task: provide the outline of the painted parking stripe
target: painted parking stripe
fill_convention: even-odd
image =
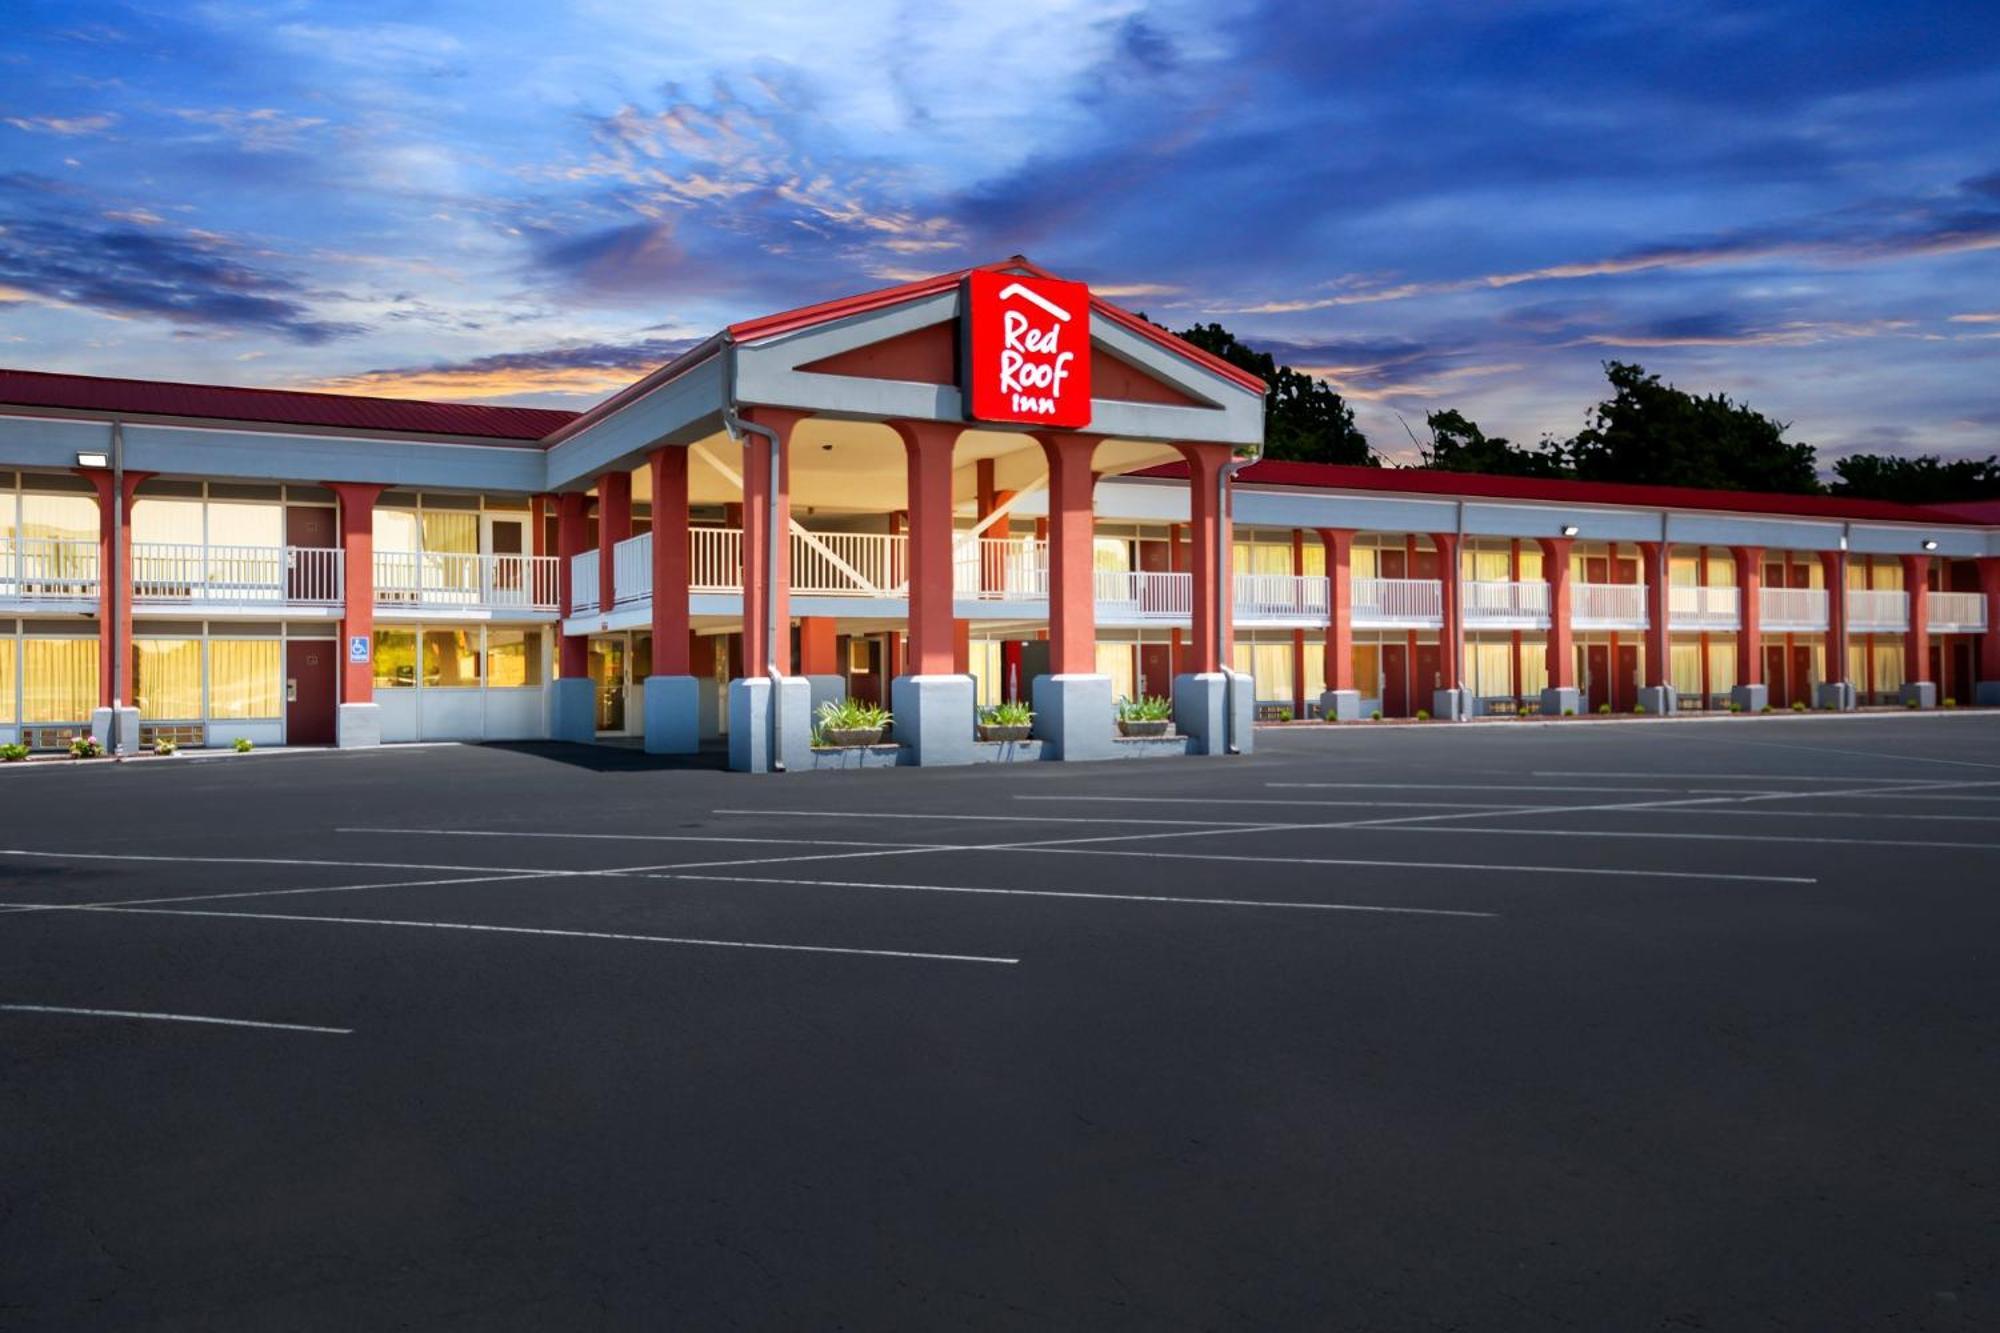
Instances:
[[[1578,785],[1520,784],[1502,779],[1492,781],[1473,783],[1428,783],[1269,781],[1262,784],[1268,788],[1301,788],[1324,789],[1450,791],[1461,790],[1554,791],[1613,792],[1635,794],[1672,794],[1684,789],[1667,787],[1609,787],[1597,784]],[[1060,799],[1054,798],[1018,797],[1015,799]]]
[[[289,1031],[335,1035],[352,1035],[353,1029],[314,1025],[298,1024],[155,1012],[7,1003],[0,1005],[0,1011],[156,1021]]]
[[[322,867],[348,869],[391,869],[479,873],[484,872],[533,874],[546,873],[545,868],[372,861],[158,854],[119,854],[8,848],[0,848],[0,856],[44,859],[147,863],[220,864],[229,865],[269,865],[293,867]]]
[[[545,878],[601,877],[613,872],[552,870],[538,873],[509,873],[496,875],[284,888],[83,902],[63,905],[67,907],[117,907],[319,894],[358,892],[367,890],[527,881]],[[43,905],[8,905],[0,908],[0,913],[30,913],[64,909]]]
[[[1705,817],[1724,816],[1855,819],[1924,820],[1956,822],[2000,822],[2000,816],[1851,810],[1833,811],[1807,811],[1784,809],[1729,809],[1716,804],[1701,804],[1696,808],[1668,805],[1639,807],[1651,813]],[[1045,801],[1162,804],[1184,803],[1329,808],[1346,808],[1356,806],[1385,806],[1407,809],[1413,802],[1379,802],[1277,798],[1183,798],[1144,796],[1065,796],[1015,796],[1016,801]],[[1425,806],[1468,808],[1484,813],[1543,813],[1544,808],[1494,803],[1483,804],[1423,802]],[[1853,793],[1726,793],[1725,800],[1785,796],[1790,798],[1823,799],[1845,798]],[[1869,797],[1895,796],[1905,799],[1941,799],[1928,792],[1899,792],[1879,794],[1870,792]],[[1583,806],[1571,808],[1578,813],[1597,811],[1623,812],[1633,808],[1622,804],[1611,806]]]
[[[777,835],[754,837],[727,835],[671,835],[613,832],[531,831],[516,830],[385,827],[338,827],[334,832],[349,834],[387,834],[428,836],[532,839],[677,842],[768,845],[773,844],[842,847],[879,847],[914,845],[867,841],[790,838]]]
[[[1816,877],[1576,866],[1560,866],[1348,858],[1282,857],[1213,853],[1184,853],[1042,844],[1001,844],[969,850],[1021,853],[1090,855],[1250,864],[1330,866],[1382,869],[1467,871],[1471,872],[1787,884],[1817,884]]]
[[[1918,783],[1937,780],[1936,774],[1909,775],[1896,777],[1854,777],[1768,773],[1719,773],[1711,772],[1691,773],[1636,771],[1534,770],[1531,775],[1539,777],[1588,777],[1767,781],[1771,782],[1891,784]],[[1973,786],[2000,785],[2000,780],[1967,780],[1958,781],[1956,785]]]
[[[1928,849],[2000,851],[2000,842],[1846,838],[1803,834],[1791,835],[1745,833],[1567,829],[1431,825],[1422,827],[1377,825],[1363,827],[1361,831],[1389,833],[1430,833],[1577,838],[1706,841]]]

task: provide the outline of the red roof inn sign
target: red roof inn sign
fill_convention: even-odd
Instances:
[[[1092,417],[1089,292],[1085,284],[998,271],[976,270],[967,275],[965,383],[968,387],[969,415],[974,420],[1075,428],[1087,425]]]

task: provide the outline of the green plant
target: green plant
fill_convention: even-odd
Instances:
[[[1643,715],[1648,711],[1646,705],[1642,702],[1636,703],[1632,711],[1636,715]]]
[[[1956,709],[1957,703],[1955,697],[1946,696],[1941,702],[1941,707],[1948,709]]]
[[[1743,705],[1739,702],[1735,700],[1731,700],[1727,706],[1727,711],[1734,713],[1739,713],[1743,712]]]
[[[1607,702],[1599,705],[1597,712],[1601,715],[1610,715],[1612,711],[1611,705]]]
[[[1293,710],[1288,707],[1282,707],[1277,710],[1277,721],[1287,723],[1294,720]],[[1949,700],[1946,706],[1950,706]]]
[[[1027,703],[1019,701],[1006,701],[985,707],[980,713],[979,720],[988,726],[1025,726],[1032,724],[1033,714]]]
[[[1159,696],[1141,696],[1135,699],[1121,699],[1117,706],[1116,717],[1118,721],[1144,722],[1171,721],[1173,713],[1171,701]]]
[[[178,752],[179,746],[177,742],[166,738],[157,738],[152,746],[153,753],[158,756],[171,756]]]
[[[0,747],[0,762],[17,762],[26,760],[30,754],[30,748],[23,744],[8,744]]]
[[[105,753],[104,746],[93,736],[81,735],[72,740],[69,746],[69,752],[72,758],[85,759],[102,757]]]
[[[892,714],[879,706],[849,696],[838,700],[828,700],[822,703],[818,711],[818,721],[821,730],[878,730],[888,726],[892,719]]]
[[[1577,711],[1573,708],[1564,708],[1562,711],[1562,716],[1567,717],[1573,717],[1577,716]]]
[[[238,737],[232,743],[232,747],[236,753],[250,753],[254,748],[254,744],[248,737]]]
[[[1772,713],[1774,709],[1772,705],[1767,703],[1761,707],[1760,712],[1766,714]]]
[[[1420,722],[1429,721],[1432,715],[1429,710],[1419,709],[1414,715],[1416,720]]]
[[[1804,701],[1795,701],[1790,705],[1793,712],[1803,712],[1807,711]]]
[[[1911,710],[1917,710],[1919,707],[1919,701],[1913,698],[1905,701],[1905,708]]]
[[[1380,722],[1379,721],[1383,720],[1384,714],[1379,708],[1371,712],[1371,720]]]

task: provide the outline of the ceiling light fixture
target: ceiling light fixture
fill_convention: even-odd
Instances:
[[[1572,538],[1578,535],[1579,529],[1576,525],[1566,525],[1561,528],[1561,535],[1566,538]]]
[[[105,452],[79,452],[76,456],[77,466],[87,468],[107,468],[110,464],[110,459]]]

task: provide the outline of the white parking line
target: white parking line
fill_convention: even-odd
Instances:
[[[1590,777],[1765,781],[1776,782],[1894,784],[1934,782],[1938,775],[1930,774],[1895,777],[1848,777],[1768,773],[1688,773],[1645,771],[1534,770],[1531,775],[1539,777]],[[1975,786],[2000,785],[1990,780],[1961,780],[1954,785]]]
[[[1452,870],[1559,875],[1792,884],[1818,884],[1814,877],[1593,867],[1443,862],[1349,858],[1281,857],[1207,853],[1181,853],[1034,844],[998,845],[964,850],[1028,853],[1115,856],[1157,859],[1257,864],[1333,866],[1412,870]]]
[[[244,899],[312,894],[355,892],[368,890],[521,881],[543,878],[602,876],[613,872],[553,870],[539,873],[509,873],[497,875],[286,888],[84,902],[68,904],[64,907],[114,907]],[[39,905],[8,905],[0,908],[0,914],[41,912],[62,909]]]
[[[1137,817],[1033,816],[968,813],[928,813],[908,812],[719,808],[710,812],[717,815],[841,818],[925,821],[1030,822],[1038,824],[1092,824],[1155,825],[1183,829],[1191,823],[1217,828],[1259,829],[1268,827],[1268,821],[1173,819],[1152,819]],[[1055,799],[1092,799],[1088,798],[1050,798]]]
[[[1642,794],[1671,794],[1684,789],[1667,787],[1612,787],[1600,785],[1572,785],[1520,784],[1502,780],[1477,783],[1438,783],[1312,782],[1303,781],[1287,782],[1267,781],[1263,785],[1268,788],[1299,788],[1377,790],[1442,790],[1571,791]],[[1050,798],[1018,797],[1015,799],[1061,799]]]
[[[1365,826],[1367,831],[1389,833],[1432,833],[1577,838],[1707,841],[1964,850],[1972,849],[2000,851],[2000,842],[1961,842],[1953,841],[1845,838],[1813,835],[1741,834],[1714,832],[1692,832],[1486,827],[1428,825],[1419,827],[1405,826]]]
[[[1324,800],[1275,798],[1177,797],[1147,796],[1053,795],[1014,795],[1012,799],[1025,802],[1090,803],[1127,803],[1177,805],[1293,805],[1326,808],[1386,808],[1409,809],[1414,803],[1427,807],[1484,811],[1501,811],[1524,808],[1514,802],[1454,802],[1398,800],[1386,801],[1334,799]],[[1061,822],[1039,818],[1036,822]],[[1161,821],[1181,824],[1187,821]]]
[[[545,873],[543,868],[367,861],[154,854],[118,854],[0,848],[0,856],[46,859],[122,862],[249,865],[271,865],[295,867],[325,867],[349,869],[381,869],[538,874]]]
[[[168,1013],[25,1004],[0,1004],[0,1011],[160,1021],[351,1036],[353,1029],[313,1025],[283,1023]]]
[[[765,845],[774,844],[846,847],[884,847],[915,844],[900,844],[872,841],[850,841],[819,839],[797,839],[778,836],[748,837],[721,835],[675,835],[624,833],[541,832],[513,830],[378,827],[338,827],[334,832],[350,834],[388,834],[457,837],[626,841],[682,842]]]
[[[1993,816],[1853,810],[1815,811],[1764,809],[1747,810],[1722,808],[1719,802],[1689,801],[1681,805],[1660,803],[1568,806],[1570,812],[1643,810],[1661,815],[1780,817],[1805,818],[1919,820],[1966,822],[2000,822],[2000,816]],[[1357,806],[1389,806],[1407,809],[1411,802],[1326,801],[1286,798],[1166,798],[1147,796],[1016,796],[1014,800],[1156,804],[1183,802],[1204,804],[1338,808]],[[1495,803],[1471,806],[1467,803],[1423,802],[1427,806],[1471,809],[1478,814],[1525,813],[1550,813],[1549,808]],[[1722,800],[1774,799],[1832,799],[1856,794],[1848,793],[1811,792],[1807,793],[1722,793]],[[1870,797],[1896,796],[1906,799],[1987,799],[1938,796],[1926,791],[1901,791],[1889,793],[1866,793]],[[1364,822],[1341,827],[1365,828],[1378,826]]]

